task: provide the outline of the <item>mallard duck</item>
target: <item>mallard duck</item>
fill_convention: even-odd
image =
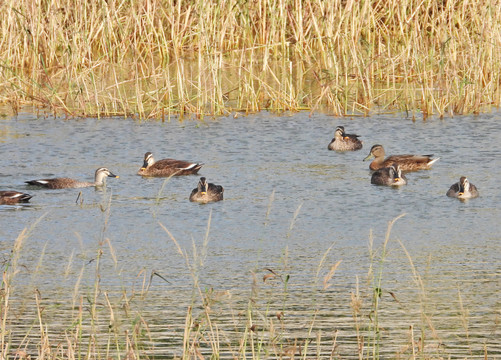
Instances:
[[[374,157],[374,159],[369,166],[371,170],[378,170],[378,169],[390,166],[395,163],[398,164],[402,171],[414,171],[426,169],[430,169],[431,167],[439,158],[432,158],[433,155],[394,155],[390,156],[385,159],[385,152],[382,145],[377,144],[377,145],[372,146],[370,153],[363,161],[365,161]]]
[[[180,160],[170,159],[163,159],[155,162],[153,155],[150,151],[144,154],[144,159],[143,166],[139,170],[137,174],[142,176],[159,177],[164,177],[197,174],[199,170],[203,165],[202,163],[194,163]]]
[[[24,193],[16,191],[0,191],[0,205],[9,204],[24,203],[29,202],[29,201],[32,197],[31,195]]]
[[[207,183],[206,179],[205,177],[201,177],[198,183],[197,188],[193,189],[190,195],[189,200],[193,202],[199,202],[203,203],[212,202],[223,200],[223,195],[224,189],[222,186],[211,183]]]
[[[464,199],[475,198],[479,196],[479,193],[475,185],[471,184],[466,177],[462,176],[457,183],[453,184],[447,192],[446,195],[450,197],[456,197],[454,198]]]
[[[329,150],[344,151],[357,150],[362,149],[363,143],[358,139],[359,135],[351,134],[346,134],[343,126],[338,126],[335,131],[334,137],[329,144],[328,147]]]
[[[407,184],[407,178],[403,175],[399,165],[395,163],[392,165],[375,171],[372,175],[371,179],[371,183],[376,185],[397,186],[403,185]]]
[[[58,178],[42,179],[26,181],[24,182],[31,185],[41,186],[52,189],[77,188],[87,187],[94,186],[101,186],[105,185],[106,176],[107,177],[119,178],[119,176],[113,174],[106,168],[103,167],[96,170],[95,175],[94,182],[90,182],[80,181],[70,178]]]

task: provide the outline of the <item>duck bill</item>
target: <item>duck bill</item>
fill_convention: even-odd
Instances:
[[[114,174],[110,172],[111,173],[107,176],[110,177],[115,178],[119,178],[119,176]]]
[[[363,159],[363,161],[366,161],[374,157],[374,156],[371,152],[368,156]]]
[[[205,195],[208,193],[205,191],[201,191],[201,195]]]

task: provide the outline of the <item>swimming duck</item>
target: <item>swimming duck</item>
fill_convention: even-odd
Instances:
[[[197,188],[193,189],[190,195],[189,200],[193,202],[199,202],[203,203],[212,202],[223,200],[223,194],[224,190],[222,186],[211,183],[207,183],[207,182],[205,177],[201,177],[198,183]]]
[[[119,178],[119,176],[112,174],[107,168],[101,167],[96,170],[95,175],[94,182],[90,182],[80,181],[70,178],[59,178],[41,179],[35,180],[25,181],[25,183],[32,185],[42,186],[51,189],[78,188],[94,186],[101,186],[105,185],[106,176],[107,177]]]
[[[372,170],[377,170],[392,165],[393,163],[397,163],[402,171],[414,171],[426,169],[430,169],[431,167],[439,158],[432,158],[433,155],[394,155],[390,156],[385,159],[385,152],[382,145],[377,144],[377,145],[372,146],[370,153],[363,161],[374,158],[369,167]]]
[[[33,197],[30,195],[25,193],[14,191],[0,191],[0,205],[9,204],[24,203],[29,202],[29,200]]]
[[[452,185],[446,194],[447,196],[462,199],[475,198],[479,196],[479,193],[475,185],[471,184],[466,177],[462,176],[458,182]]]
[[[199,170],[203,165],[202,163],[194,163],[180,160],[170,159],[163,159],[155,162],[153,155],[150,151],[144,154],[144,159],[143,166],[139,170],[137,174],[142,176],[159,177],[164,177],[197,174]]]
[[[407,184],[407,178],[403,175],[399,165],[395,163],[391,165],[391,166],[379,169],[372,174],[371,181],[372,184],[381,185],[394,186],[398,186]]]
[[[328,147],[329,150],[344,151],[357,150],[362,149],[362,141],[358,140],[359,135],[351,134],[346,134],[343,126],[338,126],[335,131],[334,137],[329,144]]]

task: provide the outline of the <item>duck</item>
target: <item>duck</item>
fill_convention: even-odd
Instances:
[[[144,160],[143,165],[136,174],[143,176],[156,177],[165,177],[186,175],[197,174],[200,169],[203,165],[202,163],[195,163],[181,160],[171,159],[164,159],[157,161],[155,161],[151,152],[146,152],[144,156]]]
[[[95,171],[95,175],[94,182],[89,182],[76,180],[71,178],[61,177],[63,178],[55,178],[32,180],[26,181],[24,182],[30,185],[40,186],[51,189],[79,188],[95,186],[101,186],[105,185],[106,181],[106,177],[119,178],[119,176],[112,173],[105,167],[101,167]]]
[[[371,179],[371,183],[376,185],[397,186],[403,185],[407,184],[407,178],[403,174],[398,163],[395,163],[390,166],[375,171],[372,175]]]
[[[371,149],[369,154],[363,161],[374,158],[369,167],[372,170],[376,170],[390,166],[395,163],[399,165],[400,169],[405,172],[422,170],[431,168],[431,166],[440,158],[432,158],[433,155],[393,155],[386,158],[384,149],[382,145],[376,144]]]
[[[207,183],[206,179],[205,177],[201,177],[198,183],[197,188],[193,189],[190,195],[189,200],[193,202],[198,202],[203,203],[214,202],[218,201],[223,200],[223,195],[224,189],[222,186],[211,183]]]
[[[16,191],[6,190],[8,191],[0,191],[0,205],[7,205],[21,203],[27,203],[32,197],[32,196],[26,193],[24,193]]]
[[[460,199],[464,199],[475,198],[479,196],[479,193],[475,185],[469,182],[469,181],[465,176],[461,176],[458,182],[452,185],[449,189],[446,194],[447,196],[456,198]]]
[[[345,151],[353,151],[362,149],[363,145],[362,141],[358,139],[359,135],[351,134],[346,134],[343,126],[338,126],[335,131],[334,137],[331,141],[328,146],[328,150]]]

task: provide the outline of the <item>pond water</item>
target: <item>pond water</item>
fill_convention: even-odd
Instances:
[[[255,322],[264,330],[272,320],[282,325],[281,345],[301,345],[307,356],[358,358],[360,336],[356,321],[370,326],[377,312],[381,339],[377,350],[384,357],[408,357],[419,350],[431,357],[489,358],[501,356],[501,235],[500,228],[501,126],[500,113],[413,122],[402,114],[355,118],[336,118],[325,115],[303,113],[279,116],[264,113],[238,118],[231,117],[204,121],[141,122],[128,119],[80,119],[37,118],[29,113],[0,120],[0,190],[19,190],[33,195],[30,204],[0,207],[0,243],[2,255],[7,259],[20,232],[27,227],[31,230],[22,245],[14,279],[11,300],[12,344],[21,344],[26,333],[36,345],[35,289],[43,296],[46,319],[55,337],[63,335],[81,300],[85,303],[96,291],[100,309],[106,314],[105,292],[113,305],[123,310],[126,301],[129,311],[120,315],[125,329],[137,313],[149,326],[149,337],[144,346],[146,354],[169,357],[181,355],[185,318],[191,304],[200,315],[200,296],[194,289],[196,283],[204,297],[214,300],[212,310],[221,334],[221,358],[231,358],[239,345],[232,344],[250,321],[246,313],[251,305]],[[361,161],[376,142],[384,146],[387,154],[433,154],[440,159],[431,170],[408,173],[408,185],[397,189],[370,185],[369,163]],[[205,163],[198,175],[172,178],[143,178],[136,175],[146,151],[152,151],[156,159],[173,158]],[[121,177],[108,179],[106,188],[47,190],[24,185],[25,180],[61,176],[91,181],[95,170],[103,165]],[[200,175],[225,188],[223,202],[201,205],[187,200]],[[362,151],[340,153],[326,150],[337,125],[344,125],[347,132],[359,134],[364,142]],[[462,201],[445,197],[446,190],[463,175],[479,188],[480,198]],[[406,214],[395,222],[381,263],[382,248],[389,221],[402,214]],[[332,266],[340,262],[326,289],[323,282]],[[371,290],[382,292],[375,312]],[[370,284],[380,274],[382,283]],[[305,348],[305,338],[315,344]],[[263,330],[259,336],[272,336]],[[272,316],[281,311],[285,316]]]

